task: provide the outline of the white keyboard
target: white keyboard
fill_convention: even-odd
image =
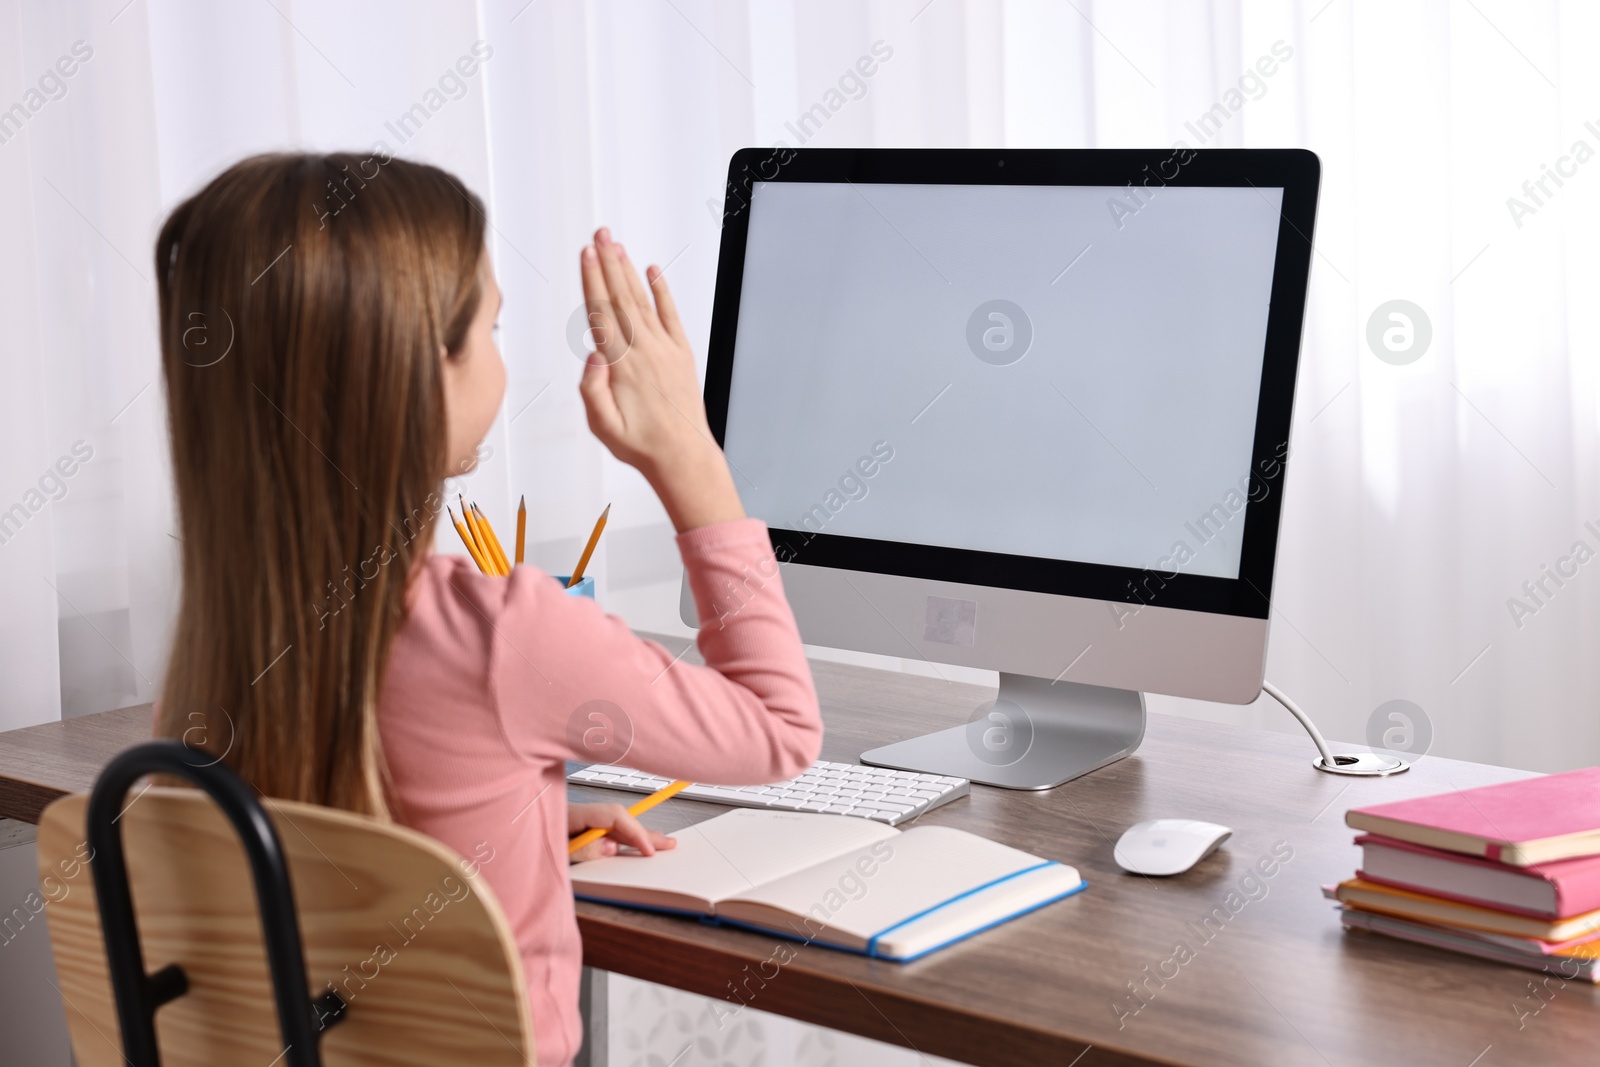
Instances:
[[[852,815],[895,825],[970,793],[970,783],[967,779],[819,760],[797,778],[771,785],[753,786],[727,786],[692,784],[676,795],[683,798],[735,806]],[[570,783],[650,794],[668,785],[670,780],[617,766],[593,764],[567,774]]]

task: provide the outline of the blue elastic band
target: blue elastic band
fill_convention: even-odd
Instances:
[[[877,945],[880,939],[898,929],[952,904],[1015,878],[1044,868],[1062,865],[1054,861],[1045,861],[1036,865],[1016,871],[959,894],[943,902],[930,907],[894,924],[874,935],[867,942],[866,955],[878,958]]]

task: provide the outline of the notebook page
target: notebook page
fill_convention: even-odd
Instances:
[[[577,893],[605,898],[607,886],[642,888],[681,895],[712,903],[831,857],[863,848],[877,841],[901,836],[895,828],[859,817],[738,808],[675,833],[676,848],[650,856],[622,855],[581,863],[572,868],[572,882]]]
[[[840,941],[864,941],[907,919],[987,883],[1041,864],[1042,858],[948,826],[917,826],[886,842],[831,859],[731,897],[718,906],[720,915],[770,926],[775,911],[794,918],[785,927],[804,920],[801,936],[814,936],[826,925],[822,940],[834,940],[836,934],[849,935]],[[1081,881],[1071,867],[1060,870],[1073,885]]]

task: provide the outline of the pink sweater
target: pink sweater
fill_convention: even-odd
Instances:
[[[408,616],[393,644],[379,701],[380,736],[394,783],[397,819],[479,862],[517,936],[530,997],[540,1067],[570,1064],[582,1040],[577,998],[582,954],[568,872],[565,759],[613,762],[666,776],[729,784],[757,784],[794,776],[818,757],[823,732],[815,691],[763,522],[747,519],[696,529],[677,538],[701,617],[698,644],[707,667],[680,662],[587,599],[569,596],[547,573],[520,567],[508,578],[482,576],[465,557],[431,556],[408,592]]]

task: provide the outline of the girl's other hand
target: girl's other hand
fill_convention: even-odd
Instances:
[[[650,295],[622,246],[602,227],[580,256],[583,290],[597,350],[589,357],[580,386],[590,428],[616,457],[640,470],[660,498],[678,533],[745,515],[724,456],[710,434],[692,352],[660,268],[649,266]]]
[[[646,829],[622,804],[568,804],[569,836],[574,836],[588,829],[605,828],[611,831],[607,836],[591,843],[569,856],[569,862],[581,862],[617,854],[623,845],[632,846],[647,857],[659,849],[673,849],[676,844],[676,840],[662,833]]]

